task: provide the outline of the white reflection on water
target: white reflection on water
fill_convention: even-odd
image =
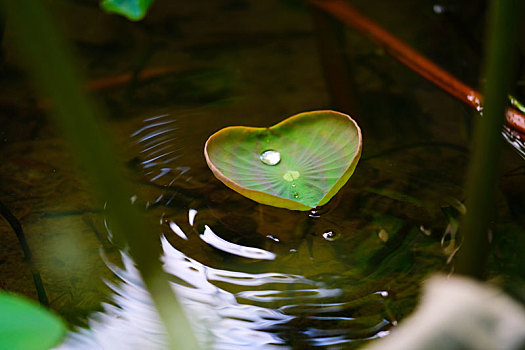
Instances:
[[[187,240],[187,236],[186,235],[182,230],[175,222],[171,221],[170,220],[169,225],[170,229],[176,234],[180,237],[185,240]]]
[[[276,272],[250,273],[211,268],[183,254],[162,237],[163,259],[164,268],[171,277],[173,287],[189,319],[205,349],[255,349],[290,348],[284,333],[298,333],[310,347],[346,344],[353,341],[373,338],[392,325],[384,319],[368,327],[352,327],[352,323],[359,325],[361,319],[339,315],[353,305],[381,302],[383,298],[377,293],[364,297],[362,301],[347,301],[342,290],[338,288],[325,288],[322,282],[317,282],[300,275],[286,274]],[[113,291],[112,304],[103,304],[104,312],[99,312],[91,316],[88,329],[80,329],[70,334],[60,349],[166,349],[166,338],[157,313],[131,258],[122,252],[123,269],[107,262],[108,266],[122,282],[117,284],[107,283]],[[258,260],[275,258],[275,254],[258,248],[240,246],[218,237],[208,225],[200,236],[202,240],[226,253]],[[310,322],[296,329],[294,322],[305,320]]]
[[[257,306],[238,303],[235,295],[215,286],[212,281],[220,281],[238,285],[253,286],[268,283],[296,283],[305,280],[299,276],[285,275],[276,273],[248,274],[210,268],[186,256],[177,250],[163,237],[162,244],[164,251],[164,266],[167,272],[177,278],[178,282],[172,284],[177,295],[198,335],[200,341],[204,344],[213,344],[213,349],[270,348],[274,345],[283,344],[282,340],[270,333],[260,330],[293,318],[277,311]],[[108,265],[123,282],[117,285],[109,284],[114,293],[112,300],[115,305],[103,304],[104,312],[94,313],[89,322],[89,329],[81,329],[76,333],[70,333],[66,342],[58,349],[166,349],[166,338],[156,311],[132,260],[123,253],[124,268],[122,269],[108,262]]]
[[[277,256],[273,253],[262,249],[252,247],[248,247],[229,242],[216,235],[209,227],[210,226],[205,225],[205,229],[202,235],[200,235],[201,239],[209,245],[228,253],[239,256],[249,258],[255,259],[272,260]]]

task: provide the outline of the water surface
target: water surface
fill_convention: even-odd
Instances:
[[[262,206],[240,196],[215,179],[205,163],[202,149],[208,136],[228,125],[270,126],[294,114],[309,110],[335,108],[328,94],[308,8],[294,1],[184,3],[172,5],[158,1],[145,22],[135,24],[114,16],[101,16],[98,5],[81,2],[53,5],[91,79],[111,77],[141,67],[173,66],[171,73],[94,93],[110,116],[109,132],[120,146],[121,158],[137,187],[133,200],[159,222],[159,233],[164,237],[165,265],[179,294],[204,338],[215,342],[217,348],[359,347],[371,339],[385,336],[416,306],[420,284],[433,272],[450,273],[458,246],[457,225],[464,206],[463,184],[472,122],[475,114],[413,73],[357,34],[346,31],[344,51],[350,59],[351,76],[358,105],[350,113],[363,130],[363,156],[348,184],[326,206],[311,212],[295,212]],[[2,136],[2,200],[21,221],[35,254],[35,263],[42,275],[51,306],[73,325],[87,325],[87,317],[100,321],[100,331],[78,339],[85,344],[109,330],[125,334],[122,322],[108,328],[112,316],[130,312],[130,323],[162,339],[154,315],[131,263],[107,241],[103,201],[95,200],[55,128],[35,102],[34,93],[14,68],[16,59],[6,57],[9,69],[1,84],[6,97],[1,100]],[[433,11],[435,3],[356,1],[356,5],[376,20],[475,88],[478,80],[481,10],[455,0],[448,3],[453,19]],[[519,250],[523,245],[525,193],[522,158],[509,146],[505,150],[494,224],[490,276],[518,286]],[[30,273],[9,227],[1,227],[6,242],[0,249],[0,287],[36,298]],[[102,279],[111,281],[115,293],[106,288]],[[92,314],[107,302],[105,314]],[[99,26],[91,33],[87,31],[97,19]],[[101,247],[108,262],[100,257]]]

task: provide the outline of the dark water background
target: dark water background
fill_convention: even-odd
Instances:
[[[351,114],[363,130],[363,155],[352,178],[339,194],[316,215],[265,207],[241,197],[218,182],[204,163],[203,146],[208,136],[223,127],[233,125],[270,126],[291,115],[308,110],[335,108],[326,89],[310,9],[300,1],[240,1],[173,2],[157,0],[145,21],[136,23],[102,13],[95,1],[50,2],[57,20],[73,43],[81,65],[91,81],[158,66],[172,66],[167,74],[93,92],[110,116],[109,131],[119,145],[122,158],[137,186],[136,201],[160,220],[160,230],[179,254],[216,274],[206,282],[232,296],[236,303],[274,312],[256,327],[291,346],[361,345],[365,340],[388,334],[388,330],[412,311],[417,301],[420,283],[432,272],[452,272],[451,260],[457,249],[457,222],[464,208],[463,184],[474,112],[413,73],[358,34],[346,30],[343,49],[349,60],[356,105]],[[104,279],[118,281],[99,256],[101,247],[110,260],[119,263],[119,252],[107,241],[102,204],[94,200],[58,132],[45,115],[46,102],[37,97],[20,70],[7,23],[4,38],[0,105],[1,131],[0,198],[22,222],[52,308],[74,325],[85,325],[86,317],[108,299]],[[430,1],[352,1],[358,8],[471,86],[477,87],[483,46],[484,8],[481,1],[449,1],[438,3]],[[524,246],[525,205],[524,162],[514,150],[506,144],[492,233],[491,278],[512,290],[521,286],[519,252]],[[0,248],[0,288],[36,298],[32,278],[15,236],[5,222],[0,225],[3,243]],[[243,257],[238,255],[240,246],[253,248]],[[172,272],[175,283],[184,284],[179,272]],[[204,239],[207,231],[224,241]],[[519,99],[522,85],[517,77],[516,92]],[[206,289],[195,282],[199,294],[206,295]],[[237,246],[237,255],[231,251],[225,241]],[[187,239],[181,239],[174,227],[185,233]],[[222,318],[232,320],[236,317],[223,313]]]

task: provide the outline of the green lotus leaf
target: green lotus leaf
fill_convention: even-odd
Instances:
[[[350,178],[360,157],[362,144],[361,132],[356,122],[347,115],[332,111],[312,111],[296,115],[268,128],[258,128],[237,126],[224,128],[214,134],[207,140],[204,151],[207,163],[215,176],[227,186],[246,197],[263,204],[294,210],[308,210],[326,204]]]

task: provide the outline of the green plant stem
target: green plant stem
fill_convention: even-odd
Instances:
[[[77,159],[91,180],[95,188],[103,199],[108,201],[108,214],[112,227],[113,234],[117,242],[126,243],[157,308],[161,319],[166,327],[171,348],[184,349],[196,349],[197,344],[190,327],[184,317],[180,305],[175,297],[159,259],[161,251],[159,239],[154,226],[147,221],[141,211],[130,203],[131,187],[125,179],[109,138],[101,129],[102,122],[101,113],[81,90],[81,80],[72,59],[42,2],[37,0],[4,0],[2,3],[20,51],[21,57],[25,59],[30,74],[43,95],[49,97],[52,103],[53,115],[73,147]]]
[[[518,32],[517,27],[520,0],[493,0],[491,4],[488,31],[488,42],[484,75],[487,81],[485,88],[485,101],[483,115],[478,121],[475,129],[472,156],[467,175],[466,186],[467,203],[466,201],[467,212],[460,227],[463,238],[462,248],[458,254],[456,265],[456,271],[461,274],[468,275],[479,279],[483,278],[489,249],[488,232],[490,223],[493,217],[496,188],[499,176],[499,160],[502,141],[500,135],[504,119],[508,93],[510,88],[515,56],[515,46]]]

